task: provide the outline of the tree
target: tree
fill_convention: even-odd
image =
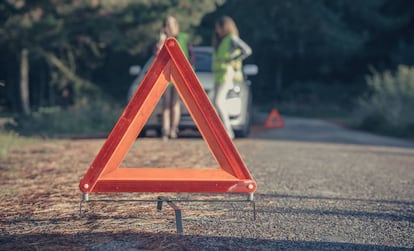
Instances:
[[[49,96],[49,104],[58,104],[59,96],[53,92],[62,92],[68,89],[73,90],[75,102],[92,97],[111,96],[111,90],[115,89],[105,87],[114,83],[106,83],[106,78],[99,76],[95,78],[95,72],[109,66],[120,65],[121,59],[117,58],[117,62],[108,61],[112,56],[120,54],[129,57],[140,54],[143,59],[148,55],[148,50],[156,40],[160,30],[163,17],[170,13],[175,13],[179,18],[184,29],[194,27],[206,12],[212,11],[221,0],[210,1],[204,0],[195,2],[188,0],[165,1],[129,0],[118,1],[102,0],[87,1],[83,0],[46,0],[36,1],[9,0],[0,2],[0,19],[3,24],[0,28],[0,44],[16,57],[26,50],[30,56],[28,60],[29,64],[38,67],[46,62],[48,67],[41,72],[46,72],[47,76],[37,78],[48,82],[48,91],[41,95]],[[36,90],[39,83],[30,83],[30,90]],[[16,78],[10,77],[9,82],[16,82]],[[32,72],[28,77],[33,77],[38,72]]]
[[[24,114],[29,115],[31,111],[30,107],[29,90],[29,78],[28,53],[28,49],[24,48],[21,52],[21,56],[20,71],[21,69],[20,78],[20,91],[21,103],[22,109]]]
[[[407,23],[407,15],[397,16],[402,12],[397,10],[393,13],[387,12],[387,7],[393,4],[391,0],[369,0],[356,2],[344,0],[293,0],[289,1],[279,0],[264,0],[259,2],[235,0],[229,0],[216,11],[203,19],[199,32],[203,34],[205,41],[209,41],[214,21],[218,15],[229,14],[235,19],[239,27],[241,35],[253,48],[254,53],[251,59],[260,66],[260,76],[257,82],[261,85],[256,93],[269,99],[280,97],[280,93],[292,83],[299,81],[337,81],[350,82],[354,81],[356,76],[363,76],[363,72],[367,72],[367,65],[376,60],[387,57],[387,51],[379,47],[390,46],[386,42],[378,43],[378,47],[373,45],[376,41],[381,41],[384,36],[399,29]],[[400,0],[399,4],[406,6],[406,2]],[[372,55],[379,55],[375,60]],[[410,11],[405,12],[413,13],[412,7]]]

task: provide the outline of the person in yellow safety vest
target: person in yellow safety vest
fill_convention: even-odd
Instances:
[[[227,92],[232,89],[235,82],[244,82],[242,70],[242,60],[243,60],[252,54],[252,50],[244,41],[240,39],[237,27],[233,19],[227,16],[223,16],[216,21],[215,28],[215,34],[213,41],[214,52],[212,62],[212,70],[214,78],[215,86],[214,104],[231,139],[233,139],[234,135],[226,105]]]
[[[168,140],[168,137],[172,139],[177,138],[178,134],[178,127],[181,115],[179,97],[177,92],[171,82],[166,89],[163,95],[162,128],[162,136],[163,140]],[[157,54],[162,46],[165,40],[169,37],[175,37],[188,60],[190,56],[189,50],[190,46],[189,41],[189,35],[183,32],[180,32],[179,22],[175,16],[170,15],[164,20],[164,24],[160,34],[160,38],[157,44]]]

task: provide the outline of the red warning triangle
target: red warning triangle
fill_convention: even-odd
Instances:
[[[245,193],[250,194],[256,191],[256,184],[241,157],[227,133],[222,123],[184,54],[174,38],[169,38],[165,42],[163,47],[157,56],[136,92],[128,104],[80,183],[80,189],[83,193],[102,192],[183,192],[206,193]],[[120,168],[121,163],[144,126],[170,81],[173,83],[213,155],[219,164],[219,168]]]
[[[264,126],[267,128],[277,128],[284,127],[285,124],[284,123],[281,116],[278,111],[278,110],[274,108],[269,115],[265,122]]]

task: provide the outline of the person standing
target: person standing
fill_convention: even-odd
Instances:
[[[162,136],[163,140],[168,140],[168,137],[172,139],[177,138],[178,134],[178,128],[181,115],[179,97],[177,90],[174,87],[172,83],[169,83],[163,95],[162,128]],[[190,58],[189,47],[189,36],[187,33],[181,32],[177,18],[169,14],[164,21],[163,27],[160,34],[160,38],[157,44],[157,52],[160,50],[165,40],[169,37],[175,37],[188,60]]]
[[[252,50],[244,41],[240,39],[237,27],[233,19],[227,16],[223,16],[216,21],[215,28],[215,34],[213,38],[213,43],[214,51],[212,63],[212,70],[214,79],[215,87],[214,104],[218,113],[221,118],[224,125],[230,138],[234,140],[234,133],[230,122],[229,113],[226,106],[226,100],[228,92],[232,89],[235,82],[243,82],[242,61],[243,60],[252,54]]]

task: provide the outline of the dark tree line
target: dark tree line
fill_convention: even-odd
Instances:
[[[217,16],[225,14],[230,14],[237,20],[242,37],[254,48],[254,55],[249,59],[259,65],[261,74],[257,77],[256,82],[258,86],[255,90],[256,96],[261,100],[271,101],[275,99],[294,98],[298,86],[311,82],[318,82],[322,85],[347,85],[351,89],[363,90],[365,86],[365,77],[371,66],[380,71],[387,69],[393,69],[400,64],[414,64],[414,38],[412,30],[414,26],[414,2],[407,0],[373,0],[357,1],[337,0],[333,1],[325,0],[293,0],[289,1],[277,0],[248,1],[238,0],[229,0],[215,12],[206,16],[203,20],[199,30],[207,41],[211,34],[208,28]]]
[[[295,99],[298,91],[311,83],[318,83],[322,86],[338,85],[353,95],[353,90],[362,91],[365,86],[364,78],[371,67],[381,70],[396,68],[400,64],[414,65],[414,36],[412,30],[414,26],[414,2],[409,0],[370,0],[358,1],[336,0],[265,0],[257,1],[237,0],[217,1],[201,0],[196,1],[186,0],[163,1],[129,0],[120,1],[102,0],[40,0],[36,1],[14,0],[0,1],[0,106],[3,110],[28,112],[39,107],[56,105],[65,106],[94,99],[104,99],[123,103],[131,80],[127,68],[133,64],[142,64],[152,52],[153,43],[157,38],[163,17],[169,13],[177,15],[183,30],[191,33],[195,44],[210,44],[215,19],[220,15],[230,15],[236,20],[242,37],[253,47],[254,55],[247,60],[259,65],[260,73],[255,79],[254,95],[257,103],[273,102],[274,100]],[[333,100],[338,93],[332,92]]]
[[[128,66],[133,63],[142,62],[151,52],[151,48],[158,37],[163,18],[168,14],[175,14],[181,18],[183,30],[196,25],[204,14],[214,10],[218,1],[200,0],[195,2],[188,0],[163,1],[127,0],[120,1],[104,0],[41,0],[37,1],[15,0],[0,1],[0,52],[2,56],[0,60],[0,79],[2,83],[0,99],[1,105],[15,111],[19,110],[29,113],[31,108],[58,105],[70,105],[76,102],[89,102],[88,100],[105,98],[117,101],[124,99],[130,80],[128,76]]]

